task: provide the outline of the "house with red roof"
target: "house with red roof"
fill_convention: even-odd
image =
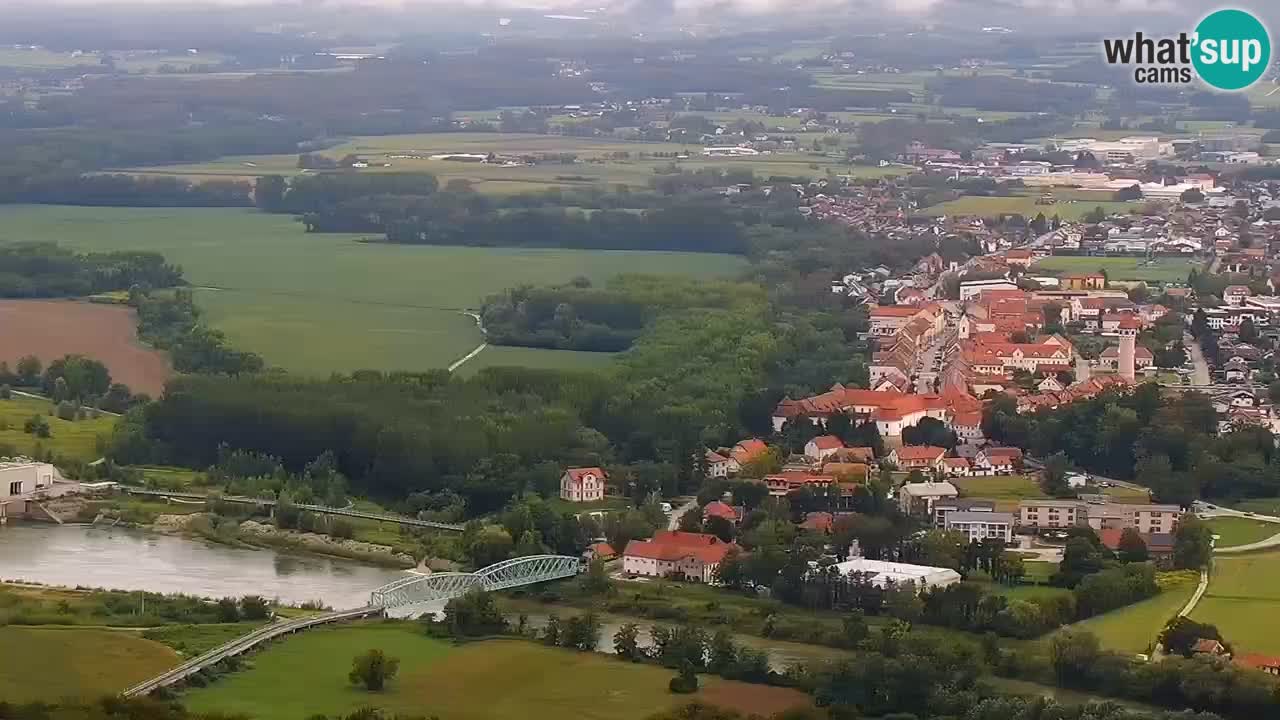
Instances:
[[[779,473],[765,476],[763,480],[771,496],[778,497],[784,496],[791,492],[807,487],[818,488],[824,488],[829,487],[837,481],[833,475],[819,474],[797,470],[785,470]]]
[[[926,471],[934,468],[946,456],[946,450],[940,447],[930,446],[905,446],[894,449],[889,455],[889,461],[900,470],[910,470],[917,469]]]
[[[751,438],[739,442],[731,449],[729,455],[731,462],[728,467],[728,474],[736,474],[744,466],[768,451],[768,446],[763,440],[756,438]]]
[[[728,456],[716,451],[708,449],[704,454],[705,462],[708,476],[714,478],[723,478],[728,476],[732,459]]]
[[[1238,655],[1233,658],[1233,662],[1238,666],[1259,671],[1275,676],[1280,676],[1280,657],[1251,653],[1248,654]]]
[[[980,451],[974,459],[974,474],[997,475],[1013,474],[1017,468],[1021,466],[1023,455],[1021,448],[1011,447],[989,447]]]
[[[703,509],[703,516],[704,520],[711,517],[720,517],[735,525],[740,519],[740,514],[735,508],[719,500],[715,500],[707,504]]]
[[[714,535],[676,531],[658,531],[651,540],[633,540],[628,543],[623,553],[623,571],[626,575],[693,580],[710,584],[715,582],[716,571],[727,554],[738,548],[736,544],[724,542]]]
[[[811,439],[805,446],[804,455],[818,461],[822,461],[831,455],[844,448],[844,443],[837,437],[830,435],[822,435]]]
[[[596,559],[605,560],[605,561],[614,559],[617,555],[613,547],[606,542],[598,542],[589,545],[583,553],[583,557],[589,562]]]
[[[589,467],[585,468],[567,468],[562,476],[560,484],[560,498],[570,502],[592,502],[599,501],[604,499],[607,475],[600,467]]]

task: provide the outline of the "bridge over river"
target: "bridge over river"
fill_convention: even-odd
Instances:
[[[426,610],[428,606],[465,594],[473,590],[492,591],[507,589],[575,576],[582,568],[581,560],[577,557],[557,555],[537,555],[517,558],[494,564],[473,573],[437,573],[413,575],[372,590],[368,606],[359,608],[321,613],[268,624],[124,691],[124,697],[145,696],[158,689],[176,684],[221,661],[247,652],[272,639],[316,626],[381,615],[393,610],[407,615]]]

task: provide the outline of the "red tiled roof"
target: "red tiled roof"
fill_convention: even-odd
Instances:
[[[670,561],[677,561],[692,556],[705,563],[718,563],[732,550],[736,548],[735,544],[723,542],[713,535],[675,531],[659,531],[651,541],[633,540],[628,543],[624,552],[624,556]]]
[[[738,519],[738,514],[735,509],[722,501],[717,500],[709,503],[703,508],[703,518],[713,516],[723,518],[735,523]]]
[[[604,558],[610,558],[615,557],[617,553],[610,544],[603,542],[591,544],[588,548],[595,557]]]
[[[602,479],[607,479],[607,475],[600,467],[586,467],[582,468],[567,468],[566,472],[574,483],[581,482],[584,475],[588,474],[592,474]]]
[[[874,318],[890,318],[911,317],[921,310],[914,306],[902,306],[892,305],[890,306],[875,306],[869,309],[869,317]]]
[[[895,450],[897,457],[901,460],[935,460],[945,455],[946,451],[944,448],[932,446],[903,446]]]
[[[984,450],[985,455],[990,458],[994,457],[1005,458],[1021,458],[1023,454],[1021,448],[1011,447],[992,447]]]
[[[1235,656],[1234,661],[1236,664],[1251,669],[1275,671],[1280,671],[1280,657],[1252,653]]]
[[[745,464],[767,450],[768,446],[764,441],[756,438],[752,438],[739,442],[731,451],[731,456],[740,464]]]
[[[811,512],[807,514],[804,520],[799,526],[804,529],[821,532],[826,532],[830,530],[834,522],[834,517],[832,513],[819,511],[820,512]]]
[[[838,437],[828,435],[813,437],[812,441],[819,450],[825,450],[838,449],[844,447],[843,443]]]

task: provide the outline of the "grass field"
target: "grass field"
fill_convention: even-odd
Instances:
[[[143,637],[169,647],[187,657],[194,657],[246,634],[261,626],[259,622],[238,622],[195,625],[172,625],[153,628],[144,631]]]
[[[695,696],[672,696],[666,688],[672,672],[652,666],[627,664],[602,655],[555,649],[520,641],[489,641],[457,647],[427,637],[412,624],[378,624],[314,630],[272,646],[252,657],[252,668],[222,679],[208,687],[188,691],[182,701],[192,711],[251,715],[259,720],[293,720],[318,714],[341,715],[370,704],[403,715],[437,715],[457,720],[520,717],[573,717],[597,720],[636,720],[680,702],[695,699],[751,704],[752,712],[766,712],[808,702],[807,697],[797,691],[731,683],[708,677],[703,678],[704,690]],[[401,660],[398,677],[381,693],[371,694],[353,687],[346,678],[353,655],[375,647]]]
[[[1150,260],[1134,257],[1105,257],[1053,256],[1036,262],[1032,267],[1033,271],[1061,273],[1092,272],[1105,269],[1111,281],[1185,282],[1191,269],[1200,269],[1201,265],[1198,261],[1175,257],[1158,257]]]
[[[1267,539],[1280,533],[1280,524],[1246,518],[1230,517],[1221,517],[1208,520],[1207,523],[1214,533],[1220,536],[1216,542],[1216,547],[1229,547],[1249,544]]]
[[[1037,205],[1038,195],[1016,195],[1005,197],[966,196],[928,207],[922,211],[927,216],[975,216],[990,217],[1012,214],[1020,214],[1031,219],[1041,212],[1049,219],[1056,215],[1065,221],[1075,221],[1090,213],[1097,207],[1101,207],[1108,213],[1125,213],[1138,205],[1102,199],[1096,200],[1073,200],[1046,205]]]
[[[1226,638],[1239,651],[1273,654],[1280,654],[1280,625],[1274,621],[1280,606],[1280,552],[1271,551],[1235,556],[1215,556],[1213,563],[1213,571],[1207,592],[1191,615],[1194,620],[1216,625]]]
[[[1027,499],[1048,497],[1043,492],[1036,478],[1027,475],[956,478],[950,480],[960,491],[963,497],[992,500],[996,502],[996,510],[1002,512],[1016,511],[1019,501]]]
[[[179,663],[176,653],[161,644],[143,639],[136,632],[85,629],[8,627],[0,627],[0,698],[11,702],[54,701],[68,697],[92,698],[117,692]]]
[[[1126,653],[1145,653],[1154,642],[1161,629],[1188,601],[1196,588],[1196,580],[1192,576],[1184,574],[1171,582],[1166,581],[1163,591],[1153,598],[1076,623],[1069,627],[1091,631],[1098,637],[1103,648]]]
[[[81,251],[151,250],[182,266],[210,323],[227,333],[234,345],[261,353],[269,363],[297,372],[319,375],[362,368],[419,370],[447,366],[476,347],[482,338],[473,320],[458,310],[479,305],[485,297],[517,284],[562,283],[581,275],[599,284],[621,272],[668,273],[704,277],[736,275],[746,264],[740,257],[711,254],[542,249],[433,247],[352,242],[362,236],[306,233],[293,218],[234,209],[143,209],[48,206],[7,206],[0,209],[0,243],[22,240],[51,240]],[[493,365],[508,359],[528,364],[581,366],[606,360],[577,353],[536,357],[538,350],[489,350],[476,358]]]
[[[1238,510],[1252,512],[1269,515],[1280,515],[1280,498],[1255,498],[1232,504],[1231,507]]]
[[[62,457],[87,461],[92,461],[101,456],[96,447],[98,436],[109,436],[117,418],[104,414],[96,419],[87,418],[79,421],[67,421],[48,414],[53,407],[51,402],[14,395],[10,400],[0,400],[0,445],[8,445],[21,454],[31,454],[37,445]],[[24,422],[34,415],[43,416],[50,428],[50,438],[39,438],[23,431]]]
[[[367,159],[374,166],[363,172],[429,172],[437,176],[442,186],[454,179],[470,181],[481,193],[504,194],[533,192],[554,187],[581,187],[625,185],[634,188],[648,188],[656,170],[672,164],[671,153],[688,152],[691,157],[673,162],[690,171],[706,168],[749,168],[760,176],[821,177],[829,171],[871,177],[903,173],[901,168],[855,167],[841,161],[801,151],[733,158],[700,156],[701,147],[670,143],[654,143],[554,135],[478,133],[433,133],[404,135],[358,136],[319,154],[337,159],[352,153]],[[123,171],[140,174],[174,175],[196,179],[204,177],[249,178],[270,174],[298,175],[297,154],[233,156],[200,163],[128,168]],[[433,159],[429,156],[453,153],[485,154],[492,153],[507,155],[576,154],[577,162],[563,164],[547,162],[522,167]],[[669,157],[651,157],[658,152]]]

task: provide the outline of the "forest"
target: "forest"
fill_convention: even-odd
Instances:
[[[82,296],[115,291],[124,291],[136,286],[151,288],[164,288],[184,284],[181,269],[166,262],[160,254],[148,252],[117,252],[80,254],[51,243],[22,243],[0,247],[0,297],[17,298],[38,298]]]

